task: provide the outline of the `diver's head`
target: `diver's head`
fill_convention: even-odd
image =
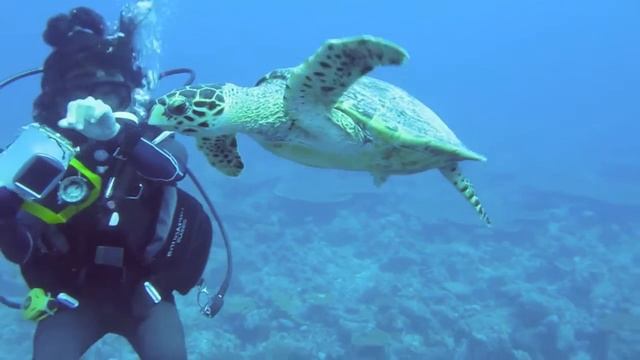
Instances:
[[[87,8],[75,8],[68,14],[57,15],[49,21],[43,36],[46,42],[54,48],[45,62],[41,85],[42,91],[34,103],[34,120],[57,130],[77,144],[86,141],[83,136],[72,131],[57,128],[57,122],[66,115],[67,104],[71,101],[90,96],[101,100],[107,104],[115,111],[128,111],[132,106],[132,95],[135,89],[143,86],[143,72],[136,63],[132,41],[133,34],[106,36],[104,21],[100,15]]]
[[[60,97],[63,102],[67,103],[74,100],[91,96],[102,101],[108,105],[115,111],[125,111],[131,106],[132,100],[132,95],[135,85],[127,80],[118,69],[104,69],[88,68],[70,72],[65,79],[64,89]]]
[[[59,14],[49,19],[45,30],[43,34],[43,38],[47,44],[53,47],[61,47],[76,32],[92,33],[98,37],[104,37],[106,30],[106,24],[103,17],[99,14],[91,9],[86,7],[78,7],[73,9],[67,14]]]
[[[58,131],[77,145],[83,143],[87,140],[76,131],[58,128],[57,124],[59,120],[65,117],[68,103],[75,100],[91,96],[102,101],[111,107],[112,111],[130,111],[132,104],[132,93],[135,88],[135,84],[127,80],[118,69],[101,69],[90,67],[75,70],[70,72],[55,86],[44,89],[34,103],[34,120]]]

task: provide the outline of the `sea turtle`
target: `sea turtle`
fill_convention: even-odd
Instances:
[[[244,166],[237,149],[236,133],[247,134],[276,155],[310,166],[371,172],[377,185],[382,184],[389,175],[418,173],[436,167],[462,193],[486,223],[490,221],[470,182],[459,170],[458,163],[463,160],[485,161],[485,157],[467,149],[439,117],[425,105],[398,87],[365,75],[378,65],[400,65],[409,57],[401,47],[371,35],[328,40],[315,54],[298,67],[274,70],[262,78],[252,87],[242,87],[227,83],[190,86],[173,91],[157,99],[149,119],[149,124],[195,137],[199,147],[214,167],[230,177],[239,175]]]

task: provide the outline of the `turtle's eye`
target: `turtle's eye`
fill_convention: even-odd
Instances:
[[[183,97],[177,97],[173,99],[172,99],[167,106],[167,109],[170,114],[176,116],[180,116],[184,115],[188,112],[189,108],[189,106],[185,98]]]

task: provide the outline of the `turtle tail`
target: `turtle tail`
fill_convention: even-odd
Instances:
[[[483,221],[489,226],[491,226],[491,221],[478,197],[472,184],[469,179],[464,176],[459,169],[457,163],[455,163],[450,165],[440,168],[441,173],[453,184],[474,208]]]

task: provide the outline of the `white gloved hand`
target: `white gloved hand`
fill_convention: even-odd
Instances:
[[[99,140],[107,140],[112,138],[117,134],[120,129],[120,124],[117,123],[111,107],[100,100],[89,96],[89,97],[72,101],[67,105],[67,116],[59,121],[58,125],[63,128],[73,129],[79,132],[88,138]]]

